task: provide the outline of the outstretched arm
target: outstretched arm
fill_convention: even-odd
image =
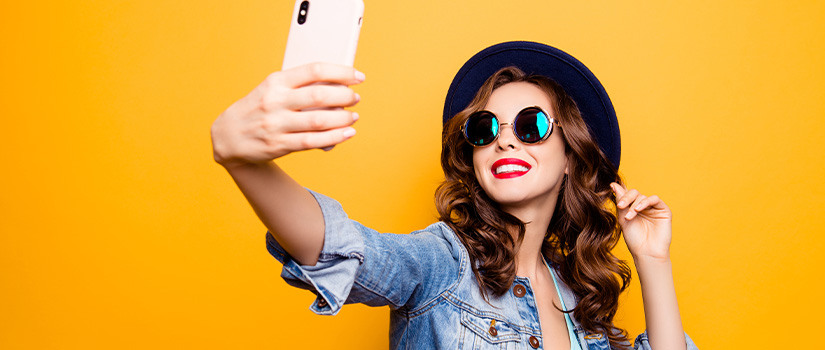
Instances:
[[[640,279],[648,337],[651,347],[658,350],[665,349],[686,349],[686,342],[679,311],[674,284],[669,250],[672,234],[671,226],[672,214],[668,206],[657,196],[646,197],[634,189],[629,191],[617,183],[611,184],[617,199],[617,214],[627,246],[633,257]]]
[[[357,119],[357,114],[341,109],[357,104],[361,98],[347,86],[362,82],[365,76],[350,67],[321,63],[315,63],[273,73],[249,94],[232,105],[216,119],[211,128],[214,159],[228,171],[260,219],[286,251],[301,264],[314,266],[323,247],[324,237],[324,220],[320,209],[313,196],[276,165],[272,160],[297,151],[334,146],[352,137],[356,132],[351,126]]]

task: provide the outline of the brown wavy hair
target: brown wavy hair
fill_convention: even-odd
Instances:
[[[563,137],[568,165],[568,174],[563,179],[558,199],[541,250],[542,254],[557,268],[559,276],[572,290],[579,300],[575,308],[562,312],[571,312],[588,333],[606,333],[613,348],[627,348],[629,342],[626,330],[614,328],[612,322],[618,308],[618,297],[630,283],[631,275],[628,264],[611,253],[620,238],[621,230],[615,212],[616,199],[609,185],[613,182],[623,183],[617,170],[594,142],[576,105],[559,84],[543,76],[529,75],[515,67],[506,67],[493,74],[479,90],[469,106],[454,116],[445,124],[442,136],[441,163],[446,179],[438,188],[435,196],[439,217],[453,229],[468,250],[473,271],[485,298],[488,292],[500,296],[508,291],[515,277],[515,254],[524,237],[526,224],[505,211],[484,192],[474,174],[472,157],[473,147],[463,139],[461,127],[471,114],[484,108],[493,91],[500,86],[514,82],[526,82],[536,85],[549,96],[561,128],[556,129]]]

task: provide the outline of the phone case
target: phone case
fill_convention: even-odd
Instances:
[[[364,5],[362,0],[297,0],[294,9],[282,67],[283,70],[313,62],[327,62],[351,66],[353,65],[363,16]],[[299,23],[302,16],[304,21]]]

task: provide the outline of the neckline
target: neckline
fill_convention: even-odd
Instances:
[[[575,327],[572,321],[572,319],[568,312],[563,312],[566,323],[570,345],[570,350],[581,350],[582,348],[577,337],[576,336],[574,330]],[[552,279],[563,311],[568,311],[564,303],[564,299],[560,291],[558,280],[556,278],[554,269],[551,268],[544,257],[542,257],[544,261],[546,267],[547,267]]]

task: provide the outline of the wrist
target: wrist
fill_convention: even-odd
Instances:
[[[631,253],[634,262],[637,266],[641,264],[644,265],[658,265],[671,264],[670,253],[657,255],[643,254],[635,254]]]
[[[654,283],[660,283],[672,279],[672,264],[669,257],[637,256],[633,256],[635,266],[639,277],[642,284]]]
[[[231,174],[259,170],[263,168],[269,168],[271,161],[268,162],[256,163],[240,160],[226,160],[228,161],[218,162],[225,170]]]

